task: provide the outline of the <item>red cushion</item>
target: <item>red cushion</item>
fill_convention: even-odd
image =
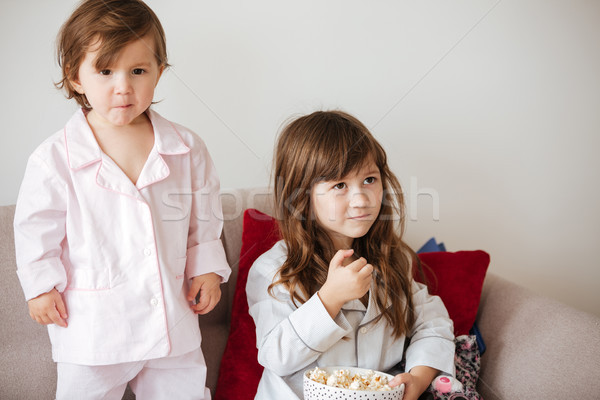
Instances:
[[[263,369],[257,362],[257,354],[255,328],[252,318],[248,315],[248,307],[245,289],[249,270],[256,258],[268,250],[278,241],[280,237],[276,221],[271,217],[254,209],[247,209],[244,214],[241,252],[233,303],[230,333],[222,359],[215,396],[215,400],[253,400]],[[490,259],[487,253],[479,251],[472,251],[425,253],[419,254],[419,258],[432,270],[425,269],[431,293],[441,296],[455,325],[455,332],[457,336],[468,333],[475,320],[478,307],[484,278]]]
[[[257,355],[255,325],[248,312],[248,306],[245,288],[250,267],[259,256],[268,250],[278,241],[280,237],[276,221],[271,217],[254,209],[249,209],[244,212],[243,223],[242,242],[236,286],[233,299],[231,323],[229,336],[221,362],[214,400],[253,400],[264,368],[257,362]]]
[[[468,334],[475,321],[480,300],[483,283],[490,260],[489,254],[480,250],[473,251],[445,252],[420,253],[418,257],[425,264],[424,271],[428,281],[428,288],[430,293],[440,296],[443,301],[454,324],[454,332],[456,336]],[[420,281],[419,277],[415,276],[416,281]]]

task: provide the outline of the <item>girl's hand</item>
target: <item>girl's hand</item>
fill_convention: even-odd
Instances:
[[[347,266],[343,266],[343,260],[353,255],[353,249],[348,250],[340,250],[335,254],[330,263],[326,281],[319,291],[318,294],[321,300],[331,317],[334,318],[339,312],[344,304],[348,301],[362,298],[368,291],[371,285],[373,268],[363,257],[354,261]]]
[[[397,374],[389,383],[389,387],[395,387],[403,383],[405,384],[405,387],[403,400],[417,400],[421,394],[425,391],[439,372],[435,369],[424,366],[416,366],[408,373]]]
[[[68,318],[65,305],[61,294],[55,289],[50,290],[52,291],[40,295],[28,301],[29,313],[31,318],[42,325],[55,324],[62,327],[67,327],[66,319]]]
[[[192,310],[197,314],[206,314],[212,310],[220,300],[221,296],[220,284],[222,280],[220,276],[215,273],[210,273],[201,275],[191,278],[191,284],[187,296],[188,301],[193,302],[200,291],[200,296],[197,303],[191,306]]]

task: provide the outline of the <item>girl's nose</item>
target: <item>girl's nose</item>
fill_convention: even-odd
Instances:
[[[120,94],[126,94],[130,92],[131,90],[131,83],[129,78],[130,77],[125,74],[121,75],[120,75],[115,78],[115,93]]]
[[[349,204],[351,207],[355,207],[360,208],[367,207],[369,204],[369,198],[367,194],[367,193],[360,191],[356,191],[352,193],[351,194],[350,202]]]

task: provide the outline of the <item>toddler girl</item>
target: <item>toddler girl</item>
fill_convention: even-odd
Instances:
[[[211,311],[220,299],[220,284],[231,274],[220,239],[222,221],[217,173],[203,141],[189,130],[166,120],[150,108],[156,86],[167,63],[164,31],[154,12],[140,0],[91,0],[82,2],[59,31],[58,60],[64,75],[59,84],[81,106],[61,130],[41,144],[29,159],[17,202],[15,229],[18,272],[32,318],[48,328],[58,372],[57,399],[121,399],[128,382],[139,399],[210,399],[210,391],[205,387],[206,367],[200,347],[201,339],[197,316]]]
[[[265,368],[258,389],[256,399],[302,399],[303,372],[316,366],[352,366],[387,372],[406,357],[406,372],[395,376],[390,386],[405,384],[405,400],[415,400],[422,394],[438,373],[454,374],[454,346],[453,325],[440,298],[429,295],[426,288],[412,279],[411,265],[417,259],[414,253],[403,241],[404,204],[400,184],[388,166],[384,150],[361,122],[344,112],[314,112],[294,121],[283,129],[276,146],[274,184],[276,214],[283,239],[255,261],[250,271],[246,288],[250,313],[256,324],[258,360]]]

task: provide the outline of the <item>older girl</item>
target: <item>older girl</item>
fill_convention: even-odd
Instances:
[[[411,269],[416,254],[402,241],[404,215],[402,191],[399,182],[389,168],[384,150],[361,122],[343,111],[313,113],[295,120],[283,129],[276,146],[274,184],[276,211],[283,239],[256,261],[250,271],[246,288],[250,313],[256,324],[258,360],[265,368],[258,388],[257,399],[302,399],[302,372],[317,366],[351,366],[388,371],[406,357],[406,372],[395,376],[390,386],[405,384],[405,400],[416,400],[440,372],[454,375],[453,325],[441,300],[428,294],[426,287],[413,281]]]

